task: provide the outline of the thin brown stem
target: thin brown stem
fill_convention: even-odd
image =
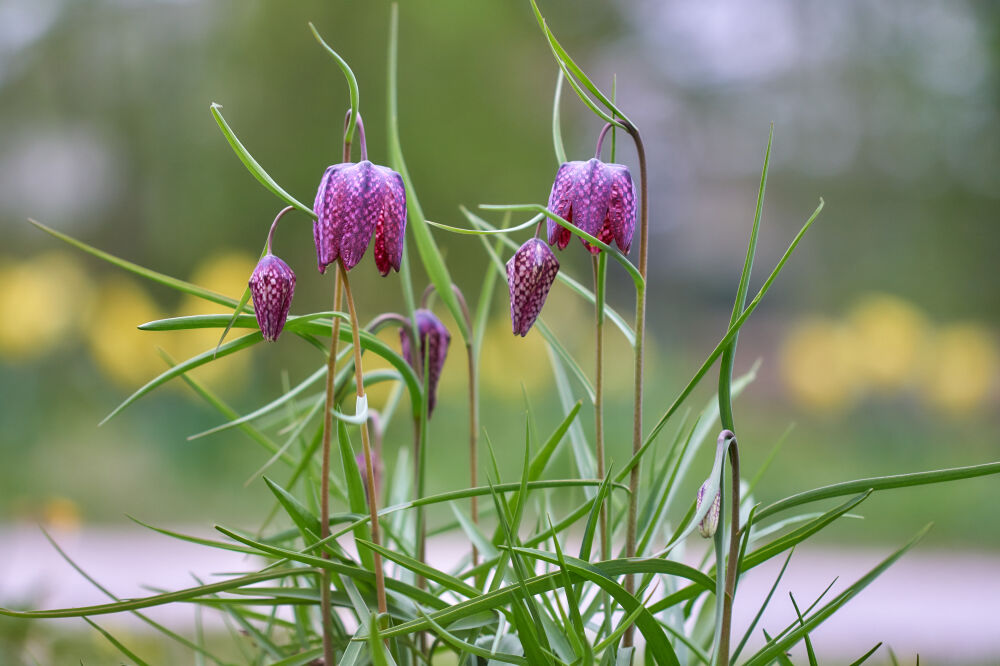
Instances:
[[[642,413],[643,409],[643,380],[645,316],[646,302],[646,283],[648,272],[648,176],[645,150],[638,128],[626,121],[626,129],[632,138],[636,147],[639,162],[640,178],[640,223],[639,272],[643,280],[641,287],[637,289],[635,326],[634,367],[633,456],[637,455],[642,447],[643,439]],[[636,465],[631,469],[629,483],[629,502],[626,531],[626,557],[634,557],[636,553],[638,494],[641,463],[637,461]],[[629,625],[624,637],[624,646],[632,646],[634,638],[634,625]],[[634,576],[630,575],[625,578],[625,589],[630,594],[634,594],[635,588]]]
[[[739,517],[740,497],[740,464],[737,440],[733,437],[728,448],[731,467],[731,507],[731,522],[729,551],[726,566],[725,589],[717,665],[722,666],[729,666],[729,659],[731,624],[740,546],[740,521]]]
[[[272,252],[272,245],[273,237],[277,224],[284,215],[295,208],[292,206],[287,206],[279,212],[273,221],[268,234],[266,244],[266,252],[270,255]]]
[[[320,499],[321,521],[320,527],[321,539],[326,539],[330,536],[329,518],[330,446],[333,424],[333,414],[335,395],[335,381],[337,352],[341,319],[335,315],[332,320],[332,331],[329,356],[327,361],[326,394],[322,448],[321,495]],[[332,638],[333,633],[331,595],[330,589],[331,581],[330,571],[324,569],[321,574],[321,607],[323,634],[324,659],[326,663],[333,663],[334,654]],[[339,312],[341,307],[341,281],[339,271],[334,278],[334,295],[333,312]],[[328,549],[323,549],[322,557],[329,559],[330,555]]]
[[[352,326],[355,375],[358,399],[365,397],[360,339],[360,326],[346,268],[342,258],[338,258],[338,265],[350,316]],[[368,426],[363,424],[361,431],[364,457],[372,542],[376,545],[381,545],[380,532],[377,511],[377,501]],[[387,606],[382,558],[377,550],[374,554],[374,569],[379,614],[387,614]]]

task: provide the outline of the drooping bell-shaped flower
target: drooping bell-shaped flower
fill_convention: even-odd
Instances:
[[[428,366],[427,370],[428,400],[428,417],[432,413],[436,403],[436,391],[440,377],[446,358],[451,336],[444,324],[428,309],[417,309],[415,312],[417,337],[419,346],[419,358],[414,358],[409,332],[400,328],[400,338],[403,357],[412,367],[420,369],[426,357]]]
[[[525,336],[539,315],[549,291],[559,269],[559,263],[549,246],[539,239],[533,238],[523,244],[506,264],[506,269],[510,298],[510,309],[513,331],[515,335]]]
[[[364,160],[358,163],[343,163],[329,166],[322,177],[313,208],[317,218],[313,227],[319,269],[322,274],[328,265],[342,258],[347,269],[353,268],[363,257],[374,233],[375,239],[374,258],[379,272],[384,276],[392,269],[399,271],[407,218],[405,189],[401,176],[391,169]]]
[[[636,221],[636,199],[635,188],[628,168],[620,164],[609,164],[594,158],[587,161],[573,161],[564,163],[559,167],[549,198],[548,209],[608,245],[614,241],[625,255],[629,253]],[[563,250],[569,243],[572,233],[550,218],[547,221],[548,243]],[[588,250],[594,254],[600,253],[600,248],[583,241]]]
[[[268,341],[275,341],[284,327],[294,293],[296,278],[294,273],[286,263],[272,253],[272,244],[274,232],[278,223],[282,217],[293,209],[290,205],[278,213],[271,225],[267,239],[265,255],[260,259],[249,280],[249,285],[256,318],[264,339]]]
[[[265,340],[275,341],[283,329],[294,293],[296,278],[294,273],[283,260],[268,252],[258,263],[253,272],[249,281],[249,285],[255,312],[259,327]]]
[[[704,518],[698,523],[698,530],[701,536],[705,538],[710,538],[714,536],[717,530],[719,521],[721,500],[721,495],[717,490],[712,504]],[[699,489],[697,494],[696,511],[701,508],[709,481],[705,481]]]

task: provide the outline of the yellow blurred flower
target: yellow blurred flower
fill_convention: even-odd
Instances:
[[[144,383],[163,370],[164,366],[156,351],[157,341],[155,334],[138,330],[136,326],[155,319],[162,318],[163,314],[145,290],[129,279],[116,276],[102,285],[98,292],[90,323],[86,330],[86,336],[94,359],[106,375],[126,388],[134,388]]]
[[[42,508],[42,522],[48,527],[63,530],[74,530],[79,527],[81,518],[79,508],[75,502],[65,497],[51,497],[44,504]]]
[[[534,326],[524,338],[512,334],[509,316],[496,317],[489,323],[485,332],[480,362],[480,380],[483,391],[511,400],[520,400],[522,395],[521,389],[522,383],[530,396],[551,386],[551,367],[544,339]]]
[[[918,368],[918,359],[927,335],[927,319],[915,306],[895,296],[877,293],[864,296],[848,313],[848,321],[856,335],[857,370],[860,376],[874,387],[886,390],[898,389],[909,385],[915,378]]]
[[[24,360],[37,357],[47,352],[76,328],[89,307],[92,288],[85,272],[73,255],[60,251],[52,251],[21,262],[10,262],[0,267],[0,312],[5,313],[0,319],[0,355],[7,359]]]
[[[782,344],[780,352],[780,371],[782,379],[792,396],[801,403],[818,410],[834,410],[843,407],[852,402],[858,390],[856,356],[857,341],[851,328],[825,318],[811,318],[795,325]]]
[[[1000,362],[995,339],[985,327],[974,323],[963,323],[942,328],[934,338],[925,355],[925,370],[922,385],[927,399],[933,404],[947,411],[957,414],[963,414],[983,404],[996,382],[1000,368]]]
[[[225,251],[210,256],[197,265],[189,279],[192,283],[237,300],[241,298],[257,260],[251,255],[237,251]],[[157,337],[156,343],[163,347],[178,363],[213,348],[218,344],[223,329],[209,328],[152,334]],[[249,357],[245,351],[210,362],[194,371],[190,375],[200,381],[216,384],[221,381],[230,386],[238,385],[245,379]],[[233,309],[192,296],[184,296],[178,306],[176,316],[211,314],[231,315]],[[247,329],[233,329],[227,337],[227,341],[249,333]]]

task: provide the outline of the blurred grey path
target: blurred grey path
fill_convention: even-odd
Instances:
[[[916,548],[812,634],[817,653],[836,663],[852,661],[880,641],[893,648],[903,663],[913,663],[917,653],[925,663],[998,663],[1000,659],[1000,554]],[[193,574],[205,580],[215,574],[253,570],[260,564],[238,553],[205,548],[165,537],[136,527],[86,527],[78,531],[53,533],[54,538],[83,569],[121,598],[150,595],[144,584],[173,590],[194,585]],[[66,564],[35,526],[0,527],[0,605],[51,608],[106,603],[109,599]],[[836,577],[840,577],[823,601],[828,601],[882,560],[893,549],[798,549],[760,625],[773,635],[796,619],[788,594],[791,590],[801,608],[809,605]],[[784,557],[778,557],[742,577],[735,607],[734,625],[738,633],[749,624],[775,579]],[[194,612],[191,605],[179,604],[145,611],[152,617],[182,631],[193,627]],[[430,558],[439,566],[451,565],[464,555],[465,543],[441,538],[430,542]],[[128,614],[105,616],[102,625],[135,631],[144,626]],[[209,536],[203,529],[181,527],[177,531]],[[55,621],[82,626],[82,620],[72,619]],[[760,627],[750,648],[761,643]],[[805,659],[801,646],[794,654]]]

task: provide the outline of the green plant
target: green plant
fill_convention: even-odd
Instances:
[[[269,561],[265,568],[182,590],[84,608],[31,611],[0,610],[13,618],[89,617],[184,601],[226,613],[254,638],[262,661],[275,664],[341,663],[420,664],[450,655],[462,663],[632,663],[640,653],[647,663],[771,663],[808,635],[911,547],[924,532],[824,605],[819,598],[755,654],[742,655],[754,627],[731,629],[732,600],[741,574],[790,550],[859,506],[875,491],[1000,473],[1000,463],[851,481],[808,491],[762,507],[753,500],[753,484],[743,496],[732,400],[753,378],[733,376],[737,337],[824,206],[821,200],[754,297],[747,302],[770,158],[768,139],[748,247],[730,322],[715,348],[650,430],[642,424],[649,210],[645,149],[638,126],[571,59],[533,5],[560,71],[553,117],[553,141],[558,162],[567,162],[559,127],[558,103],[564,81],[605,124],[601,133],[621,131],[633,141],[639,161],[639,265],[627,259],[629,241],[606,236],[601,225],[585,227],[556,205],[483,205],[482,210],[531,214],[522,225],[495,224],[463,208],[470,228],[449,227],[426,220],[404,162],[396,118],[396,20],[390,29],[388,91],[389,163],[405,187],[410,232],[434,294],[453,316],[468,356],[471,482],[468,488],[428,496],[424,489],[428,421],[431,415],[436,353],[425,339],[411,276],[409,246],[379,256],[380,273],[398,268],[404,315],[378,316],[362,331],[347,272],[361,257],[353,250],[319,254],[321,266],[337,262],[332,310],[286,317],[284,330],[305,340],[322,354],[314,373],[278,398],[247,415],[232,415],[186,372],[264,341],[248,290],[239,302],[113,257],[35,222],[40,229],[133,273],[222,306],[226,312],[150,321],[143,330],[221,329],[219,345],[173,366],[128,397],[109,417],[171,379],[182,377],[227,418],[226,428],[239,426],[268,451],[265,480],[286,529],[272,529],[270,515],[257,535],[218,527],[225,539],[209,540],[163,531],[183,540],[260,556]],[[542,318],[535,323],[550,348],[555,381],[566,411],[560,424],[544,441],[536,436],[532,413],[527,411],[520,478],[503,480],[488,437],[487,484],[478,484],[477,365],[498,276],[507,275],[502,254],[520,246],[509,236],[547,221],[559,234],[575,234],[595,248],[593,291],[561,272],[555,276],[595,307],[596,369],[594,381]],[[604,459],[602,406],[603,324],[607,319],[621,330],[631,347],[635,375],[631,458],[618,469]],[[395,392],[377,411],[383,427],[394,418],[411,418],[414,436],[413,456],[397,464],[388,505],[380,509],[365,385],[392,382]],[[723,430],[702,494],[721,504],[714,549],[699,568],[672,559],[676,549],[705,518],[714,503],[678,497],[682,479],[700,475],[691,462],[718,422]],[[478,236],[489,266],[471,312],[435,243],[432,228]],[[456,519],[434,530],[462,532],[469,543],[469,557],[455,570],[444,570],[427,561],[425,507],[448,504]],[[239,158],[262,184],[290,207],[314,219],[314,212],[289,194],[253,159],[214,104],[210,110]],[[604,291],[609,256],[631,277],[637,295],[633,325],[607,304]],[[358,85],[348,64],[320,39],[347,77],[351,108],[345,119],[343,162],[349,162],[355,135],[366,162]],[[678,419],[694,389],[719,360],[718,398],[691,419]],[[300,419],[281,422],[279,410],[324,379],[322,399]],[[547,463],[569,444],[579,478],[548,478]],[[584,398],[593,404],[597,437],[592,450],[576,427]],[[385,325],[399,325],[410,354],[400,353],[374,335]],[[155,626],[167,636],[214,663],[226,663],[206,646]],[[811,502],[840,498],[840,503],[819,513],[789,513]],[[392,369],[364,372],[363,353],[382,357]],[[131,661],[143,661],[131,649],[98,627]],[[668,445],[659,448],[659,436],[669,424],[677,433]],[[337,541],[351,537],[359,550],[356,558]],[[577,553],[566,553],[570,534],[582,537]],[[555,494],[576,504],[565,512],[552,501]],[[276,424],[292,433],[280,442],[270,432]],[[353,415],[342,406],[353,390],[357,401]],[[404,390],[410,401],[408,414],[397,413]],[[229,329],[250,329],[249,333],[226,342]],[[268,429],[258,424],[265,415],[275,420]],[[352,436],[362,440],[360,464]]]

